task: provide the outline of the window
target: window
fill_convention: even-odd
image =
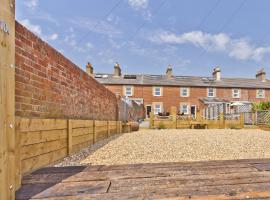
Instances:
[[[154,107],[154,114],[157,114],[162,113],[162,105],[160,104],[155,104]]]
[[[235,98],[240,98],[241,94],[240,96],[240,89],[232,89],[232,97]]]
[[[214,88],[209,88],[207,89],[208,97],[215,97],[216,95],[216,89]]]
[[[189,97],[189,88],[180,88],[180,96],[183,97]]]
[[[189,105],[187,104],[180,104],[180,114],[184,113],[185,114],[189,114]]]
[[[162,96],[162,88],[160,87],[154,87],[153,90],[153,96]]]
[[[265,98],[265,90],[263,89],[258,89],[256,92],[256,98]]]
[[[133,87],[131,86],[124,86],[124,95],[128,97],[133,96]]]

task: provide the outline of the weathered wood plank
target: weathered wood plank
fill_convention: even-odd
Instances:
[[[73,128],[82,128],[93,127],[93,120],[71,120],[73,124]]]
[[[52,130],[67,129],[67,120],[57,119],[20,119],[20,121],[18,124],[18,129],[21,131],[19,132],[24,132],[41,131]]]
[[[46,142],[29,145],[21,147],[21,158],[22,160],[33,157],[41,155],[47,153],[59,150],[67,147],[67,143],[66,139],[60,139],[62,140],[57,140]]]
[[[34,199],[43,198],[55,197],[64,196],[74,196],[82,194],[91,194],[100,193],[98,194],[106,193],[110,183],[109,181],[91,181],[89,182],[82,182],[64,183],[60,183],[53,186],[37,194],[33,197]],[[36,184],[31,186],[36,187]]]
[[[61,129],[59,130],[52,130],[40,131],[28,132],[24,132],[20,133],[21,140],[21,144],[22,146],[27,145],[39,143],[51,141],[65,139],[67,138],[67,129]]]
[[[21,168],[22,174],[27,173],[25,172],[30,172],[43,166],[45,166],[67,156],[67,148],[64,148],[62,149],[44,154],[34,157],[26,159],[21,161]]]
[[[78,144],[84,143],[88,141],[93,141],[93,135],[83,135],[81,136],[73,137],[73,146],[77,145]]]
[[[72,136],[74,137],[83,135],[92,134],[93,134],[93,127],[87,127],[85,128],[73,128],[72,132]]]

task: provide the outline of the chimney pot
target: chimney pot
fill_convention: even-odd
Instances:
[[[220,81],[221,79],[221,69],[218,67],[216,67],[213,69],[213,73],[212,74],[216,81]]]
[[[256,75],[256,79],[261,81],[264,82],[266,81],[266,71],[265,73],[264,68],[263,68],[259,70]]]
[[[121,70],[120,66],[118,62],[116,62],[114,66],[114,76],[119,77],[121,76]]]
[[[170,64],[167,68],[166,73],[167,78],[172,78],[173,74],[172,73],[172,67]]]
[[[86,66],[86,72],[88,75],[93,77],[93,68],[90,62],[88,62]]]

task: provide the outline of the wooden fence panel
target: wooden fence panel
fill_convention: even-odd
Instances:
[[[72,150],[71,152],[73,153],[94,143],[94,121],[90,120],[70,120],[72,124]]]
[[[97,142],[104,139],[108,138],[108,122],[106,121],[95,121],[95,137],[94,141]]]
[[[21,179],[22,175],[33,171],[37,169],[53,163],[65,157],[70,154],[80,150],[98,141],[106,138],[117,133],[122,133],[122,122],[114,121],[104,121],[82,120],[72,120],[50,119],[26,119],[16,118],[16,146],[18,147],[15,152],[16,156],[16,167],[15,171],[16,179],[16,188],[20,188]]]
[[[22,175],[54,162],[58,160],[67,156],[67,129],[68,127],[67,120],[51,119],[21,119],[17,118],[16,121],[16,139],[20,141],[15,141],[19,146],[19,152],[16,159],[17,159],[18,166],[16,170],[17,183],[19,186],[19,180]]]
[[[118,126],[117,128],[118,124],[117,123],[119,122],[116,121],[109,121],[108,124],[108,128],[109,136],[110,136],[114,135],[118,133]]]

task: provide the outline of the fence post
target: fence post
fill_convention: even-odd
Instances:
[[[176,116],[177,108],[174,106],[172,106],[171,109],[172,123],[172,128],[178,129],[177,128],[177,120]]]
[[[244,113],[241,113],[240,116],[240,125],[243,130],[244,127]]]
[[[72,124],[72,120],[68,120],[68,129],[67,127],[68,135],[67,139],[68,141],[68,155],[71,155],[72,153],[72,129],[73,131]]]
[[[0,113],[0,171],[0,199],[15,199],[15,171],[17,166],[15,164],[15,149],[19,147],[15,147],[15,1],[11,0],[7,1],[1,1],[0,12],[1,27],[0,28],[0,39],[1,43],[0,48]]]
[[[225,117],[224,113],[220,113],[220,120],[219,124],[220,124],[219,128],[221,129],[225,129],[226,128],[225,125]]]
[[[110,134],[110,123],[111,122],[107,121],[107,138],[109,138]]]
[[[96,142],[96,131],[95,120],[93,120],[93,144],[97,143]]]
[[[150,112],[150,129],[154,128],[154,116],[153,112]]]

